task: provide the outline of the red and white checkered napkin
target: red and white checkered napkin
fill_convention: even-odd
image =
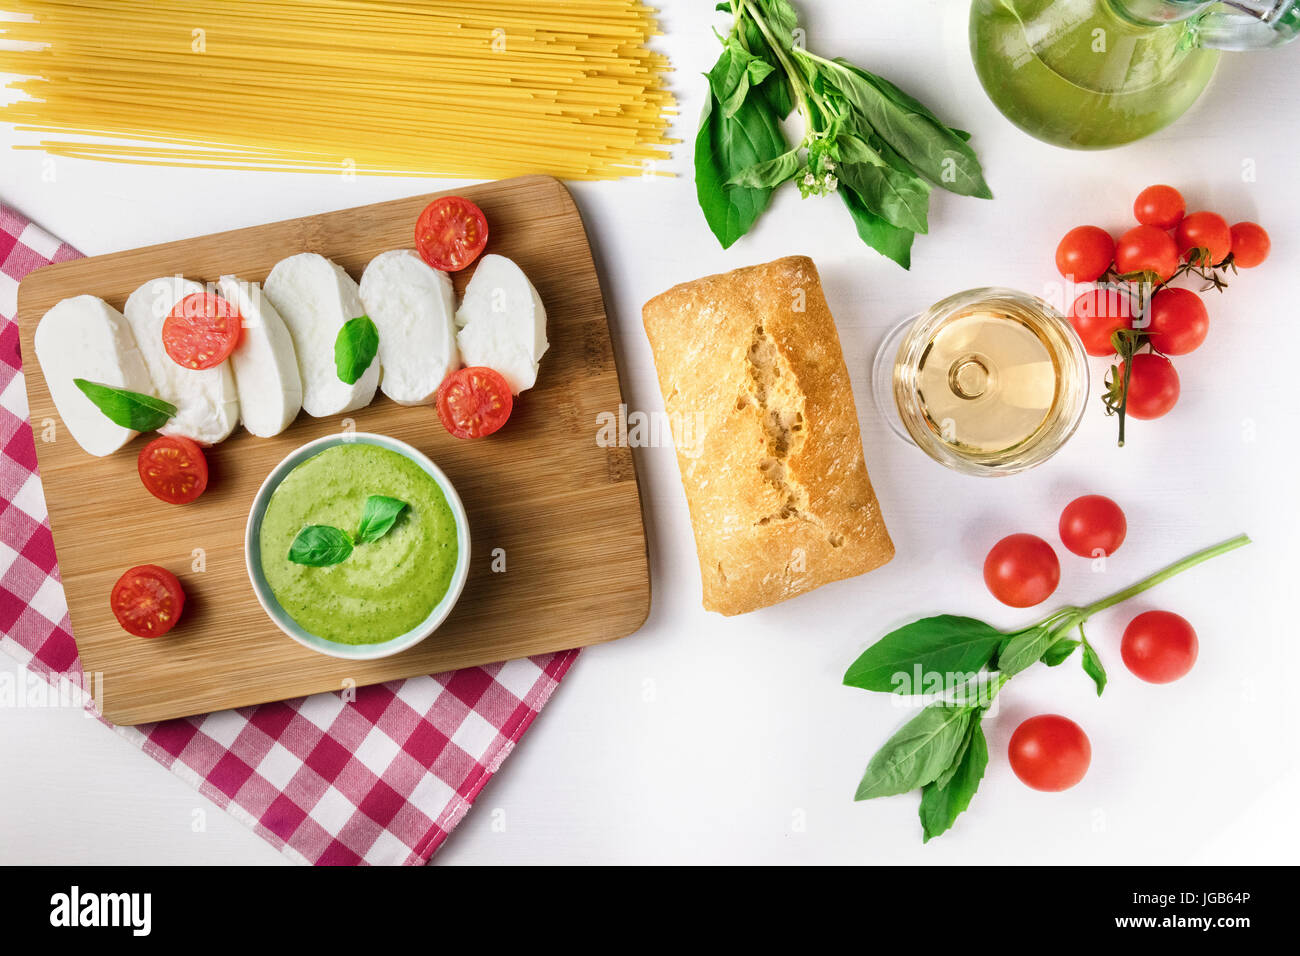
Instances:
[[[319,864],[421,864],[436,851],[539,712],[577,656],[577,650],[360,688],[353,703],[334,693],[116,730],[297,861]],[[76,258],[81,255],[0,203],[0,648],[54,685],[66,678],[81,687],[81,672],[52,541],[35,454],[14,320],[19,279],[46,263]]]

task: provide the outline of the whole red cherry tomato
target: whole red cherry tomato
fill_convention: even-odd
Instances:
[[[1115,501],[1103,495],[1093,494],[1080,497],[1069,503],[1062,512],[1059,523],[1059,533],[1065,547],[1074,554],[1084,557],[1111,556],[1125,540],[1127,527],[1125,514]]]
[[[1242,222],[1231,226],[1231,250],[1234,264],[1241,268],[1254,268],[1266,260],[1271,248],[1271,241],[1268,232],[1254,222]]]
[[[1137,221],[1141,224],[1153,226],[1165,230],[1174,229],[1185,215],[1186,205],[1181,193],[1176,189],[1167,185],[1151,185],[1138,194],[1134,206],[1134,214]]]
[[[1126,414],[1134,418],[1147,420],[1158,418],[1168,413],[1176,404],[1180,394],[1180,382],[1171,362],[1163,356],[1144,352],[1134,356],[1132,371],[1127,390]],[[1120,363],[1116,373],[1119,382],[1123,382],[1126,364]]]
[[[1058,559],[1050,544],[1041,538],[1028,533],[1018,533],[1007,536],[995,544],[988,554],[984,563],[983,572],[986,585],[995,598],[1009,606],[1023,608],[1036,605],[1047,599],[1055,590],[1060,581],[1060,567]]]
[[[1090,355],[1102,357],[1116,354],[1112,339],[1113,333],[1131,325],[1133,308],[1131,296],[1119,289],[1113,288],[1097,288],[1085,292],[1076,298],[1070,309],[1069,320],[1078,335],[1085,350]]]
[[[1121,275],[1140,273],[1153,273],[1162,281],[1168,280],[1178,268],[1178,248],[1167,232],[1154,226],[1140,225],[1123,234],[1116,246],[1115,259],[1116,268]]]
[[[1087,225],[1074,228],[1065,235],[1059,244],[1056,253],[1056,265],[1062,275],[1079,283],[1093,282],[1106,272],[1114,260],[1115,242],[1108,232],[1096,226]]]
[[[1193,291],[1182,288],[1167,287],[1156,292],[1151,301],[1148,319],[1149,341],[1156,350],[1167,355],[1180,355],[1192,352],[1204,342],[1209,330],[1209,316],[1202,299]]]
[[[1028,786],[1039,791],[1058,792],[1071,788],[1082,780],[1090,766],[1091,748],[1087,735],[1077,723],[1061,715],[1048,714],[1032,717],[1021,723],[1011,737],[1008,750],[1009,762],[1017,777]]]
[[[1178,226],[1176,232],[1177,250],[1180,257],[1204,266],[1216,265],[1226,259],[1232,248],[1232,238],[1230,228],[1222,216],[1208,211],[1199,211],[1186,216]]]
[[[1128,669],[1136,676],[1149,683],[1169,683],[1186,675],[1192,668],[1198,656],[1198,640],[1194,629],[1187,620],[1171,612],[1155,610],[1140,614],[1131,621],[1125,630],[1121,643],[1121,656]]]

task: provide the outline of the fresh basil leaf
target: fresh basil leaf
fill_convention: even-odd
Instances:
[[[372,495],[367,498],[360,523],[355,537],[358,544],[376,541],[388,533],[401,515],[408,507],[407,503],[396,498],[379,495]]]
[[[868,208],[894,226],[916,233],[928,233],[929,184],[913,175],[901,172],[885,164],[880,165],[846,162],[837,171],[841,182],[845,183],[861,198]]]
[[[988,624],[972,618],[947,615],[940,615],[919,620],[887,634],[861,654],[848,669],[842,682],[846,685],[874,691],[917,694],[933,692],[934,688],[926,689],[932,675],[943,675],[945,689],[965,680],[988,664],[1005,635]],[[911,689],[902,690],[900,685]]]
[[[1082,663],[1083,669],[1088,676],[1092,678],[1096,687],[1097,695],[1101,696],[1107,683],[1108,679],[1104,665],[1092,646],[1084,639],[1083,644],[1083,652]]]
[[[711,94],[703,112],[695,153],[696,186],[699,204],[712,231],[724,248],[728,248],[747,232],[769,204],[773,189],[727,185],[731,179],[752,166],[774,159],[789,150],[775,114],[765,99],[751,95],[732,117],[725,117]]]
[[[796,175],[802,166],[799,152],[794,150],[777,157],[776,159],[750,167],[731,179],[727,185],[757,188],[774,188],[788,181]]]
[[[1068,639],[1062,639],[1053,644],[1043,655],[1042,660],[1048,667],[1055,667],[1067,660],[1080,645],[1080,641]]]
[[[793,49],[795,42],[795,32],[798,26],[798,15],[792,4],[787,0],[754,0],[762,13],[764,21],[775,38],[787,50]]]
[[[977,157],[969,145],[913,99],[879,78],[841,60],[823,68],[864,121],[920,174],[946,190],[962,195],[992,198]]]
[[[287,559],[295,563],[308,566],[321,567],[336,565],[347,559],[353,550],[353,543],[346,533],[340,529],[326,525],[312,525],[302,528],[291,544]]]
[[[997,668],[1003,674],[1011,676],[1024,670],[1041,660],[1059,638],[1060,630],[1036,627],[1011,637],[998,656]]]
[[[911,249],[915,236],[913,232],[895,226],[871,211],[853,189],[842,185],[839,192],[854,221],[859,236],[868,245],[906,269],[910,269],[911,259]]]
[[[340,328],[335,344],[335,360],[338,377],[344,384],[352,385],[365,373],[375,359],[379,343],[378,329],[368,316],[362,315],[349,320]]]
[[[950,764],[961,745],[973,708],[966,706],[953,706],[940,701],[929,705],[891,737],[871,759],[856,792],[855,801],[904,793],[933,782]]]
[[[82,378],[74,378],[74,384],[110,421],[122,427],[139,432],[151,431],[164,425],[177,411],[176,406],[153,396],[117,387],[94,383]]]
[[[958,816],[967,809],[986,770],[989,758],[987,744],[981,725],[982,712],[977,711],[971,717],[963,745],[949,770],[923,788],[919,812],[924,835],[923,843],[949,830]]]
[[[749,17],[744,17],[739,27],[738,33],[746,49],[752,54],[773,68],[773,73],[766,79],[756,85],[757,92],[781,121],[789,116],[795,106],[790,84],[777,58],[758,25]]]

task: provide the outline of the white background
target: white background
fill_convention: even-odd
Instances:
[[[1294,371],[1300,336],[1293,295],[1300,188],[1295,181],[1294,89],[1300,81],[1300,48],[1226,58],[1211,89],[1179,125],[1142,143],[1109,153],[1073,153],[1042,145],[1012,128],[982,94],[966,51],[966,4],[953,0],[800,1],[812,49],[849,58],[896,81],[973,136],[997,199],[989,203],[935,193],[931,236],[919,237],[910,274],[862,247],[839,201],[802,200],[787,187],[753,234],[723,253],[695,206],[689,162],[703,79],[717,52],[708,3],[662,0],[662,21],[683,112],[673,178],[574,185],[603,279],[630,406],[662,409],[639,313],[644,300],[680,281],[788,254],[810,254],[820,267],[853,378],[870,471],[899,554],[888,567],[767,610],[730,620],[704,613],[688,514],[671,448],[638,452],[651,546],[654,603],[648,623],[634,637],[585,651],[548,706],[436,859],[440,863],[640,862],[843,863],[1292,862],[1300,845],[1293,809],[1297,720],[1294,704],[1297,500]],[[1070,226],[1091,222],[1122,232],[1138,189],[1155,181],[1178,185],[1193,206],[1263,223],[1273,231],[1273,259],[1210,301],[1213,326],[1205,347],[1178,361],[1183,399],[1165,420],[1134,423],[1122,450],[1098,400],[1064,453],[1034,472],[1000,481],[959,476],[888,434],[870,398],[869,360],[886,330],[903,317],[963,288],[998,284],[1049,294],[1055,243]],[[1101,700],[1076,663],[1024,673],[1005,692],[990,731],[991,766],[971,809],[947,836],[922,847],[914,794],[855,805],[852,793],[867,759],[906,715],[890,698],[840,686],[844,668],[883,632],[916,616],[955,611],[1012,627],[1040,616],[999,606],[983,588],[979,564],[991,543],[1016,530],[1053,539],[1060,507],[1085,492],[1106,492],[1127,508],[1130,538],[1103,574],[1063,552],[1063,583],[1051,603],[1090,601],[1198,548],[1247,530],[1257,542],[1094,620],[1090,633],[1112,676]],[[277,852],[119,737],[70,711],[0,710],[0,860],[6,862],[279,863]],[[435,190],[441,181],[156,169],[58,160],[54,183],[42,181],[43,155],[6,149],[29,138],[2,126],[0,196],[89,255]],[[1082,723],[1093,743],[1092,770],[1074,790],[1054,796],[1025,789],[1006,766],[1006,741],[1021,718],[1058,711]],[[1161,688],[1136,681],[1119,661],[1119,634],[1132,615],[1155,606],[1186,615],[1200,632],[1201,659],[1187,679]],[[190,826],[201,809],[207,830]]]

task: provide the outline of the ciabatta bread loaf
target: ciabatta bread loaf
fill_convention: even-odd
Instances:
[[[730,615],[762,608],[836,580],[865,573],[889,561],[895,553],[866,470],[854,400],[838,337],[813,261],[805,257],[792,257],[680,285],[646,303],[643,316],[674,438],[701,565],[704,608]]]

